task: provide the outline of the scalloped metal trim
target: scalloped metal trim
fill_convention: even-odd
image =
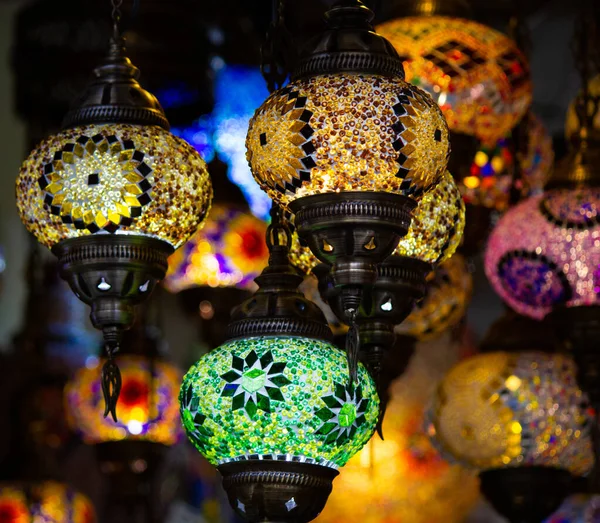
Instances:
[[[272,461],[302,463],[323,466],[337,471],[339,467],[332,461],[319,458],[318,459],[288,454],[267,454],[263,455],[253,454],[247,454],[231,458],[225,458],[217,463],[218,466],[227,463],[249,461]],[[283,475],[292,475],[296,477],[295,484],[306,486],[327,486],[331,484],[331,480],[324,480],[311,475],[304,475],[296,473],[273,471],[266,471],[263,473],[267,477],[271,476],[272,478],[279,477]],[[256,475],[261,473],[254,471],[249,471],[229,476],[224,480],[229,480],[231,484],[236,483],[243,483],[249,481],[256,482]]]
[[[344,72],[351,73],[373,74],[390,77],[398,77],[404,80],[405,76],[402,61],[396,57],[387,55],[369,53],[371,52],[341,51],[343,52],[325,53],[313,55],[306,59],[301,61],[293,75],[294,80],[298,78]]]
[[[311,338],[330,341],[332,337],[331,331],[327,325],[322,323],[301,318],[252,318],[250,319],[244,319],[233,322],[228,326],[227,335],[227,339],[243,338],[261,336],[294,336],[307,338]]]
[[[95,106],[85,106],[68,112],[63,122],[63,127],[73,127],[92,124],[105,124],[116,123],[139,125],[156,125],[168,131],[170,128],[169,122],[163,113],[153,109],[141,107],[120,106],[110,105],[97,105]]]

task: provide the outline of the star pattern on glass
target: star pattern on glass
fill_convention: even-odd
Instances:
[[[112,233],[116,232],[121,226],[129,226],[142,212],[142,208],[152,201],[152,169],[145,161],[145,154],[136,149],[132,140],[123,140],[114,135],[106,136],[99,134],[90,137],[82,135],[73,143],[68,143],[54,153],[52,161],[44,164],[42,175],[38,179],[38,183],[44,195],[44,203],[49,207],[51,214],[60,217],[63,223],[71,225],[77,229],[86,229],[92,233],[102,230]]]
[[[203,425],[207,417],[199,412],[199,397],[193,393],[193,385],[189,384],[187,388],[183,393],[181,397],[181,414],[182,422],[190,438],[196,446],[207,451],[210,447],[209,438],[213,437],[213,432],[207,427]]]
[[[316,410],[315,415],[323,422],[315,433],[326,436],[325,443],[329,444],[342,445],[349,439],[353,438],[357,431],[366,421],[365,414],[369,405],[369,399],[363,397],[362,386],[356,386],[352,383],[345,385],[334,382],[334,392],[320,399],[326,406]]]
[[[220,376],[226,383],[220,396],[232,398],[232,412],[243,408],[253,421],[259,409],[267,413],[271,413],[271,400],[285,402],[281,389],[292,382],[283,375],[287,362],[274,362],[272,352],[268,350],[259,358],[253,349],[244,359],[232,354],[231,370]]]

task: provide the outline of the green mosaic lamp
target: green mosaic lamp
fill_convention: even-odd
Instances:
[[[289,231],[275,217],[267,232],[267,242],[271,254],[268,266],[256,280],[260,288],[254,295],[233,310],[226,343],[206,355],[190,369],[184,379],[180,394],[181,414],[185,430],[192,443],[222,473],[224,486],[233,509],[247,521],[309,522],[321,512],[332,489],[332,482],[341,467],[364,446],[374,432],[378,417],[379,401],[373,381],[365,367],[359,364],[356,381],[350,381],[345,353],[330,343],[331,332],[320,309],[297,291],[303,277],[288,263]]]

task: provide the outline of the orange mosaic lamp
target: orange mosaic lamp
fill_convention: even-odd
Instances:
[[[56,523],[93,523],[97,521],[94,508],[90,500],[82,494],[61,483],[48,481],[43,483],[28,484],[8,483],[0,484],[0,520],[4,523],[29,523],[33,522]]]
[[[182,435],[177,399],[182,373],[174,367],[164,362],[134,355],[121,355],[120,364],[122,380],[118,421],[103,417],[104,407],[102,400],[101,379],[101,364],[97,362],[79,370],[68,384],[65,391],[65,398],[69,423],[74,430],[80,433],[84,441],[89,444],[95,444],[118,441],[145,441],[169,446],[175,444]]]
[[[391,42],[403,60],[407,81],[417,85],[432,95],[442,110],[451,131],[467,135],[473,135],[489,145],[504,136],[519,122],[531,103],[532,89],[527,60],[512,40],[494,29],[470,20],[441,16],[422,16],[398,18],[379,25],[376,30]]]
[[[249,213],[230,205],[215,204],[203,228],[196,233],[186,244],[169,258],[169,269],[163,285],[172,293],[195,287],[236,287],[250,290],[254,285],[253,281],[267,264],[269,255],[265,239],[267,224]]]

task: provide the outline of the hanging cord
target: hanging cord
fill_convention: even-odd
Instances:
[[[295,54],[295,47],[292,36],[285,26],[285,0],[272,0],[272,20],[266,36],[266,40],[261,48],[261,72],[267,84],[268,89],[271,93],[282,87],[289,74],[291,68],[296,59]]]

